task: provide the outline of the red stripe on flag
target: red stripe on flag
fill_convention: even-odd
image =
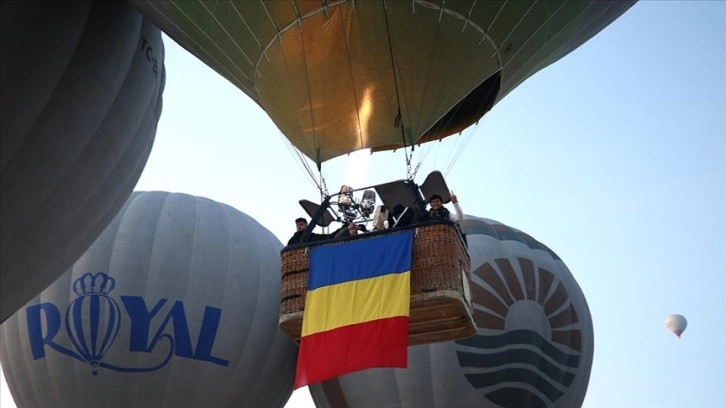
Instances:
[[[320,382],[349,373],[373,367],[392,367],[407,368],[408,328],[409,316],[398,316],[345,326],[331,330],[306,336],[301,339],[296,372],[295,389],[306,385]]]

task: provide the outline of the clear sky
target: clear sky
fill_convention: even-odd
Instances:
[[[448,153],[465,146],[446,178],[467,214],[494,219],[529,233],[561,255],[586,295],[595,325],[595,356],[585,407],[726,407],[726,91],[726,2],[641,1],[588,43],[525,82],[494,107],[475,128],[415,153],[428,150],[417,181],[434,169],[446,170]],[[319,198],[318,191],[299,166],[283,137],[264,112],[243,93],[165,37],[167,78],[162,114],[153,151],[136,190],[163,190],[203,196],[226,203],[254,217],[285,242],[294,230],[293,218],[304,215],[296,200]],[[357,161],[357,180],[346,177],[349,158],[337,159],[323,170],[331,192],[344,183],[360,185],[405,178],[405,163],[401,154],[377,153],[368,160]],[[673,312],[687,316],[690,325],[680,341],[664,328],[664,318]],[[306,388],[294,393],[288,407],[313,407]],[[3,379],[2,408],[13,406]]]

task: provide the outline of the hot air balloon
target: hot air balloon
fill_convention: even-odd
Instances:
[[[680,338],[683,333],[687,327],[687,321],[685,317],[679,314],[671,314],[666,318],[665,323],[667,329],[679,338]]]
[[[1,214],[0,323],[56,279],[88,248],[130,196],[150,154],[162,106],[162,94],[165,79],[163,46],[160,30],[124,2],[11,2],[2,2],[0,42],[2,51],[0,122],[2,146],[0,150]]]
[[[12,394],[18,406],[91,407],[166,406],[215,406],[283,407],[292,393],[297,347],[277,326],[279,298],[279,251],[283,246],[274,235],[250,217],[226,205],[200,197],[162,192],[135,192],[111,223],[85,253],[59,279],[0,326],[0,358]]]
[[[436,1],[422,0],[400,1],[324,1],[312,0],[233,2],[130,0],[134,5],[168,35],[251,97],[269,116],[291,143],[319,166],[323,161],[361,149],[388,150],[444,138],[476,123],[489,109],[530,76],[566,55],[596,34],[627,10],[634,2],[578,1],[574,2],[508,1]]]
[[[409,348],[407,369],[370,369],[309,386],[310,391],[317,407],[359,407],[382,406],[413,407],[531,407],[568,408],[581,406],[588,386],[594,348],[592,320],[584,295],[563,261],[549,248],[525,233],[492,220],[467,216],[462,226],[467,236],[471,260],[471,290],[478,332],[471,338]]]

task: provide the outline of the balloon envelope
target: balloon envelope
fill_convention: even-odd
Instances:
[[[79,260],[54,283],[0,326],[0,357],[10,390],[18,406],[55,407],[159,407],[163,406],[236,407],[282,407],[292,393],[297,347],[277,326],[279,302],[279,253],[282,245],[276,237],[253,219],[230,207],[204,198],[160,192],[134,193],[112,222]]]
[[[1,146],[0,153],[1,204],[0,225],[0,300],[0,323],[49,285],[87,249],[126,201],[140,176],[151,150],[161,110],[164,84],[164,51],[160,30],[124,2],[10,2],[2,2],[0,33],[2,70],[0,112]]]
[[[559,59],[592,37],[627,10],[634,2],[576,1],[572,2],[442,1],[279,1],[219,2],[213,3],[146,0],[131,0],[133,4],[172,38],[242,90],[259,104],[293,145],[317,163],[363,148],[390,149],[441,138],[457,132],[474,123],[496,103],[531,75]],[[499,77],[484,85],[487,79]]]
[[[687,321],[685,317],[679,314],[672,314],[667,317],[665,321],[666,328],[679,338],[681,337],[681,335],[685,330],[687,326]]]
[[[131,0],[133,4],[172,38],[242,90],[260,105],[291,143],[317,163],[363,148],[389,149],[444,137],[474,123],[497,102],[530,76],[574,50],[617,18],[635,3],[630,1],[607,2],[593,1],[554,2],[543,1],[427,1],[340,1],[274,0],[211,3],[175,1]]]
[[[583,293],[562,260],[551,250],[525,233],[491,220],[467,216],[462,225],[466,234],[472,261],[471,292],[478,332],[473,338],[409,348],[407,369],[372,369],[343,376],[338,379],[310,386],[310,391],[318,407],[359,407],[382,406],[411,407],[554,407],[569,408],[581,406],[588,386],[594,348],[591,316]]]

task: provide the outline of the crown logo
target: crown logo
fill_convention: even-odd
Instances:
[[[78,296],[90,294],[102,295],[106,295],[114,289],[115,285],[115,279],[102,272],[96,274],[86,273],[74,281],[73,286],[73,290]]]

